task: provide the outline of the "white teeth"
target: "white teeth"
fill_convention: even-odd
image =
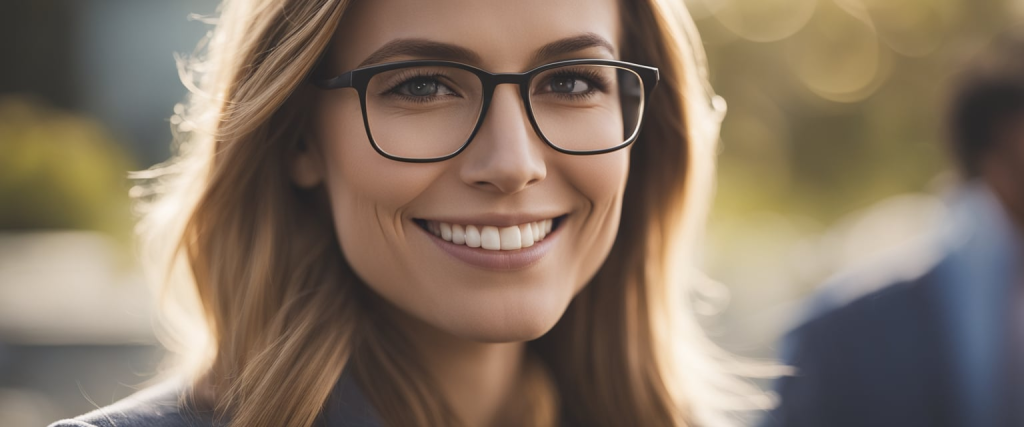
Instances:
[[[479,248],[481,245],[481,235],[479,229],[475,226],[469,224],[466,228],[465,244],[470,247],[475,248]]]
[[[497,250],[501,249],[500,236],[498,228],[493,226],[485,226],[481,228],[481,248],[489,250]]]
[[[452,233],[452,237],[451,242],[457,244],[466,244],[466,233],[462,225],[456,224],[451,225]]]
[[[441,222],[440,224],[441,238],[447,241],[452,241],[452,228],[450,224]]]
[[[534,245],[534,238],[533,227],[529,224],[524,224],[519,226],[521,238],[521,246],[525,248]]]
[[[520,230],[518,226],[512,226],[499,229],[500,235],[500,248],[503,250],[516,250],[522,247]]]
[[[548,219],[519,225],[501,228],[494,226],[481,226],[454,224],[435,221],[426,221],[426,227],[429,232],[451,243],[489,250],[516,250],[530,247],[544,239],[551,231],[553,224],[553,219]]]

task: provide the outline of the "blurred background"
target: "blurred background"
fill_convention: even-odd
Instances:
[[[880,258],[928,233],[946,214],[942,197],[956,178],[944,152],[946,84],[960,62],[1001,30],[1024,19],[1024,0],[686,0],[707,46],[713,84],[730,106],[722,131],[717,192],[703,261],[710,291],[700,307],[714,340],[740,355],[772,358],[777,337],[794,322],[802,300],[830,276]],[[201,18],[216,12],[213,0],[2,0],[0,8],[0,188],[0,426],[40,426],[58,418],[76,415],[126,396],[159,370],[161,351],[152,332],[151,297],[134,260],[127,171],[144,169],[170,156],[170,117],[185,94],[175,68],[175,54],[188,56],[210,28]]]

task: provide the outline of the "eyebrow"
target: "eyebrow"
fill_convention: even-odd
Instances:
[[[482,63],[480,56],[473,51],[457,45],[417,38],[405,38],[390,41],[364,59],[356,68],[361,68],[371,65],[381,63],[393,58],[403,56],[409,56],[468,63]],[[614,46],[604,38],[594,33],[585,33],[579,35],[565,38],[546,44],[535,52],[532,58],[533,63],[539,63],[552,58],[590,48],[603,48],[614,56],[615,52]]]
[[[609,41],[599,35],[592,33],[585,33],[576,36],[564,38],[547,44],[536,51],[533,58],[533,63],[540,63],[546,60],[582,50],[592,48],[604,48],[611,55],[615,56],[615,49]]]
[[[437,42],[424,39],[410,38],[412,39],[396,39],[389,42],[371,54],[356,67],[359,68],[384,62],[392,58],[402,56],[411,56],[445,60],[476,63],[480,62],[480,56],[468,49],[452,44]]]

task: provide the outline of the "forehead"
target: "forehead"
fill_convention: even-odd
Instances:
[[[395,39],[418,39],[456,45],[474,52],[479,58],[479,63],[471,64],[496,72],[519,72],[540,64],[532,63],[537,50],[552,42],[582,35],[595,35],[608,41],[615,51],[609,52],[603,48],[588,48],[575,53],[575,57],[617,58],[621,27],[617,0],[354,0],[339,25],[330,54],[333,71],[343,71],[355,68],[378,49]]]

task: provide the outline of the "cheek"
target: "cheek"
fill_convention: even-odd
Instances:
[[[560,169],[566,181],[591,204],[583,210],[584,214],[577,222],[578,229],[576,247],[584,249],[577,253],[576,263],[579,271],[583,276],[577,283],[577,292],[587,283],[605,261],[617,236],[621,215],[622,203],[629,170],[629,148],[615,152],[594,156],[566,157]]]
[[[418,164],[398,162],[386,158],[377,153],[368,139],[362,119],[358,98],[355,92],[347,90],[321,103],[317,119],[317,136],[323,150],[326,175],[326,184],[339,231],[373,225],[369,220],[394,223],[399,221],[402,209],[427,190],[440,175],[443,169],[439,164]]]
[[[433,171],[428,167],[418,167],[386,159],[374,150],[366,134],[357,96],[354,91],[346,91],[322,103],[317,119],[317,135],[323,149],[328,188],[332,200],[351,202],[355,204],[370,203],[385,210],[396,210],[407,203],[429,185]]]
[[[566,182],[585,198],[593,204],[591,208],[595,213],[608,208],[610,204],[620,202],[625,189],[629,170],[630,149],[626,148],[615,152],[592,156],[562,156],[558,165],[558,172]]]
[[[362,275],[375,275],[374,271],[393,270],[401,255],[399,243],[408,231],[403,220],[404,209],[433,183],[440,172],[436,166],[408,164],[386,159],[374,150],[366,134],[357,97],[353,91],[346,91],[351,93],[339,94],[321,103],[316,122],[316,134],[322,150],[326,177],[326,185],[339,242],[353,268]]]

